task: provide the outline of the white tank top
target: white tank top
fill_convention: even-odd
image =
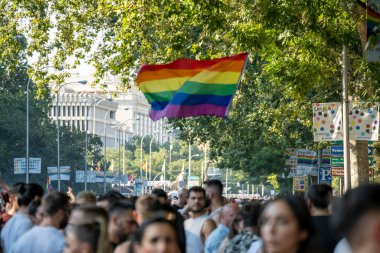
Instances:
[[[205,214],[201,216],[196,218],[190,218],[186,220],[184,224],[186,236],[186,252],[189,253],[203,253],[204,251],[204,246],[201,237],[201,230],[205,221],[208,219],[208,216],[209,215]]]

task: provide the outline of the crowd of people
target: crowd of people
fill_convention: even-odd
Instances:
[[[97,197],[91,192],[80,192],[75,197],[71,190],[65,193],[54,191],[44,194],[43,188],[37,184],[17,183],[2,193],[0,198],[1,214],[0,220],[1,238],[0,252],[9,253],[168,253],[312,253],[373,253],[380,252],[380,185],[364,185],[348,191],[341,199],[333,199],[332,188],[327,185],[312,185],[305,198],[290,196],[279,196],[271,200],[263,201],[254,200],[244,203],[235,203],[223,197],[223,184],[217,180],[205,181],[203,187],[196,186],[189,189],[181,189],[176,199],[172,201],[168,199],[167,193],[161,189],[153,189],[151,193],[136,197],[126,197],[116,191],[110,191],[103,195]]]

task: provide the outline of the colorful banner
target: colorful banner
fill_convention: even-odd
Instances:
[[[318,173],[317,167],[318,161],[317,154],[315,151],[304,149],[298,149],[297,152],[297,165],[296,170],[297,175],[306,175],[310,174],[313,175],[317,175]]]
[[[366,55],[366,60],[369,62],[379,62],[380,60],[380,4],[380,0],[367,0],[366,2],[361,1],[357,1],[360,7],[365,11],[366,15],[366,43],[365,47]]]
[[[314,140],[315,142],[326,141],[337,141],[343,139],[342,124],[342,108],[341,103],[317,103],[313,105],[313,128]],[[378,140],[379,122],[379,116],[378,105],[374,105],[364,108],[359,108],[356,106],[350,106],[349,115],[349,131],[350,139],[357,140],[376,141]]]
[[[349,121],[350,125],[349,127],[350,135],[350,139],[361,140],[374,141],[378,141],[379,123],[379,118],[378,105],[372,105],[371,107],[365,108],[350,107],[349,114]]]
[[[14,158],[14,174],[26,174],[26,158]],[[41,172],[41,158],[34,158],[30,157],[29,160],[29,173],[32,174],[40,174]]]
[[[322,167],[329,167],[330,165],[331,153],[330,149],[323,149],[322,152]]]
[[[65,181],[71,180],[70,179],[70,166],[60,166],[60,180]],[[50,181],[58,181],[58,174],[57,167],[55,166],[53,167],[47,167],[47,170],[48,176],[50,179]]]
[[[342,107],[340,102],[334,102],[330,103],[317,103],[313,104],[313,126],[314,140],[315,142],[326,141],[341,140],[343,139],[342,124]]]
[[[306,192],[307,188],[307,178],[302,176],[295,176],[297,177],[293,177],[293,191],[298,192]]]

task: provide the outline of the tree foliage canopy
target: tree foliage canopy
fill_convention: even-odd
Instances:
[[[225,119],[206,117],[171,121],[174,127],[179,127],[182,131],[181,137],[189,141],[209,142],[215,158],[224,166],[262,173],[269,170],[275,172],[281,170],[283,163],[282,149],[286,147],[311,146],[311,102],[340,101],[341,85],[341,46],[346,45],[349,50],[350,73],[349,77],[351,92],[356,98],[372,100],[380,96],[379,71],[378,64],[367,64],[363,58],[361,38],[359,31],[364,17],[353,0],[239,0],[212,0],[208,1],[192,0],[134,0],[122,1],[90,0],[52,1],[30,0],[1,1],[3,11],[0,15],[1,33],[6,35],[0,40],[0,62],[5,62],[9,72],[19,63],[9,55],[21,54],[23,42],[18,39],[20,34],[26,38],[27,55],[38,55],[35,69],[51,64],[57,67],[68,62],[68,57],[87,60],[96,67],[98,79],[108,73],[121,76],[121,89],[127,89],[131,84],[138,66],[143,63],[162,63],[185,57],[200,59],[215,58],[245,51],[250,52],[249,63],[232,105],[229,117]],[[36,71],[36,80],[47,74]],[[42,82],[38,82],[39,88],[43,90]],[[50,76],[49,78],[62,78],[62,76]]]

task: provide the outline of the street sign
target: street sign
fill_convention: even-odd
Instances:
[[[70,166],[60,166],[60,180],[65,181],[71,180],[70,179]],[[58,181],[58,171],[57,166],[53,166],[51,167],[47,167],[47,171],[48,175],[49,176],[51,181]]]
[[[334,167],[342,167],[344,165],[344,161],[343,157],[331,157],[331,166]]]
[[[297,177],[293,177],[293,191],[305,192],[307,189],[307,178],[302,176],[295,176]]]
[[[372,156],[368,158],[369,162],[369,167],[373,167],[374,165],[374,161]]]
[[[370,146],[368,148],[368,155],[371,156],[373,155],[373,148],[374,147]]]
[[[331,168],[329,167],[319,167],[319,171],[318,182],[320,184],[327,184],[331,185],[332,178],[331,175]]]
[[[338,156],[343,156],[343,146],[331,146],[331,156],[340,157]]]
[[[342,167],[331,167],[331,176],[338,177],[344,177],[344,168]]]

